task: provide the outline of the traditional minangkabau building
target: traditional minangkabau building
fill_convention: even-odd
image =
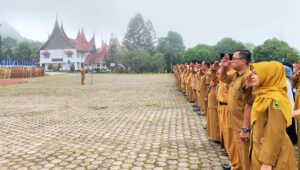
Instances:
[[[93,70],[98,69],[100,70],[107,69],[106,62],[105,64],[106,59],[108,56],[108,45],[104,42],[102,42],[102,44],[101,48],[98,53],[88,55],[85,61],[84,62],[85,65],[87,65],[93,69]]]
[[[95,54],[97,53],[95,43],[95,36],[92,37],[90,41],[87,41],[83,30],[79,31],[75,39],[69,38],[64,31],[63,25],[59,26],[57,19],[56,19],[54,27],[52,32],[48,39],[39,50],[40,60],[40,66],[45,68],[47,72],[49,64],[52,64],[54,67],[60,64],[62,70],[70,70],[70,65],[74,64],[76,70],[80,70],[81,66],[86,60],[88,55]]]
[[[110,56],[108,54],[111,47],[113,46],[117,49],[119,49],[124,48],[117,38],[112,35],[111,39],[110,40],[109,45],[102,41],[102,43],[101,47],[97,53],[88,55],[84,63],[86,65],[87,65],[94,70],[107,70],[112,67],[115,67],[115,63],[108,65],[106,65],[110,63],[108,62],[107,64],[107,59],[110,60],[111,60]]]

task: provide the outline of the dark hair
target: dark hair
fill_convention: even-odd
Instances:
[[[211,64],[211,62],[207,60],[204,60],[203,63],[205,65],[209,68]]]
[[[282,64],[292,69],[293,71],[293,64],[292,63],[288,61],[284,61],[283,63],[282,61]]]
[[[236,50],[233,52],[239,52],[239,57],[240,57],[246,60],[246,64],[248,65],[250,63],[251,59],[251,52],[248,50]]]

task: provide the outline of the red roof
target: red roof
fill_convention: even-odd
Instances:
[[[84,64],[89,64],[87,65],[94,64],[98,64],[102,62],[106,62],[104,61],[108,54],[108,45],[106,43],[102,42],[102,46],[100,51],[99,52],[95,54],[91,54],[87,56],[85,62],[84,60]]]
[[[76,46],[77,47],[82,51],[92,51],[94,50],[95,42],[95,38],[93,34],[93,36],[89,42],[87,41],[84,33],[82,29],[81,33],[80,30],[77,35],[76,39],[70,39]]]

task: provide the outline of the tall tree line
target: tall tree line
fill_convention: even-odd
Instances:
[[[6,59],[19,60],[34,60],[36,63],[39,62],[39,58],[37,50],[41,47],[42,44],[38,42],[28,42],[30,41],[16,42],[18,41],[10,37],[5,37],[7,38],[2,39],[1,44],[1,49],[0,60]]]

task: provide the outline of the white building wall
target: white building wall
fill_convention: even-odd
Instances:
[[[80,70],[81,66],[81,65],[85,60],[86,56],[90,53],[85,53],[77,51],[76,49],[57,49],[53,50],[41,50],[40,53],[40,66],[46,65],[45,66],[46,71],[48,71],[48,65],[50,64],[57,65],[60,63],[62,67],[62,70],[70,70],[71,63],[72,64],[74,64],[75,68],[75,70]],[[72,51],[73,52],[72,57],[68,57],[67,53],[65,52],[70,51]],[[48,52],[49,53],[49,57],[43,55],[44,52]]]

